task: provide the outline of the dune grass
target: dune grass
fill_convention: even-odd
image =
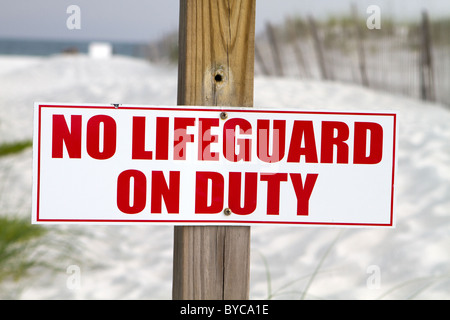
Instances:
[[[31,225],[28,219],[13,217],[0,216],[0,284],[15,282],[29,275],[31,269],[39,264],[39,260],[34,255],[35,251],[39,244],[39,240],[47,233],[46,229],[40,226],[35,225]]]
[[[32,141],[30,140],[26,140],[17,142],[9,143],[4,143],[0,144],[0,157],[14,154],[19,153],[28,148],[32,146]]]
[[[20,217],[0,212],[0,287],[6,283],[17,282],[21,279],[29,275],[31,269],[40,264],[39,260],[36,256],[36,250],[40,244],[40,240],[47,234],[47,229],[41,226],[32,225],[29,218]],[[32,140],[26,140],[24,141],[9,143],[4,143],[0,144],[0,157],[5,157],[19,153],[32,146]],[[0,297],[4,296],[5,292],[1,293],[0,289]]]
[[[265,256],[261,252],[260,255],[265,269],[267,284],[267,296],[265,299],[270,300],[277,298],[289,296],[290,297],[297,297],[301,300],[305,300],[309,297],[313,299],[328,299],[325,297],[320,297],[312,295],[309,290],[317,275],[323,273],[327,272],[327,270],[322,270],[322,266],[324,262],[337,243],[342,233],[342,229],[326,248],[320,259],[316,265],[312,273],[303,276],[292,280],[273,291],[272,282],[272,278],[269,264]],[[434,285],[438,285],[450,281],[450,273],[446,273],[444,274],[413,278],[399,283],[399,284],[393,286],[377,297],[376,300],[391,299],[400,299],[411,300],[416,299]],[[301,282],[306,282],[303,289],[296,288]]]
[[[299,300],[305,300],[308,294],[310,296],[309,289],[316,277],[319,273],[324,272],[321,268],[323,263],[334,247],[342,233],[342,231],[339,231],[334,240],[329,244],[321,258],[317,264],[313,272],[304,276],[294,280],[282,286],[278,289],[274,291],[272,289],[272,284],[271,275],[268,262],[267,261],[263,254],[260,254],[265,268],[266,273],[267,285],[267,295],[266,299],[271,300],[277,296],[290,295],[300,295]],[[303,290],[291,289],[293,285],[305,280],[308,280]]]

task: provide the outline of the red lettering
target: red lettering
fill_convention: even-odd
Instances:
[[[71,115],[71,129],[69,130],[68,126],[65,119],[64,115],[53,115],[52,147],[52,158],[63,158],[63,146],[65,143],[69,157],[70,158],[81,158],[81,148],[82,126],[82,115]]]
[[[245,175],[244,200],[244,204],[241,208],[241,172],[229,172],[229,180],[228,205],[232,212],[236,214],[242,215],[246,215],[250,214],[255,211],[257,204],[257,193],[258,173],[254,172],[246,172]]]
[[[140,159],[151,160],[153,156],[153,152],[149,150],[145,150],[145,140],[146,124],[145,126],[146,118],[144,117],[133,117],[132,142],[132,159]],[[168,160],[169,130],[169,117],[156,117],[156,133],[155,156],[155,160]]]
[[[300,173],[260,173],[260,181],[267,181],[267,215],[280,215],[281,183],[288,181],[288,175],[290,176],[297,200],[297,216],[307,216],[309,213],[309,201],[319,174],[307,174],[304,184]],[[239,215],[250,215],[256,210],[257,204],[258,172],[229,172],[228,180],[228,207],[232,213]],[[195,209],[195,214],[216,214],[222,211],[224,206],[224,177],[221,173],[215,172],[196,172]]]
[[[169,156],[168,157],[169,141],[169,117],[156,117],[156,135],[155,158],[157,160],[168,160]]]
[[[247,120],[239,118],[229,119],[224,125],[223,132],[223,152],[226,159],[233,162],[237,162],[241,160],[246,161],[251,161],[251,139],[236,138],[236,127],[240,126],[239,127],[239,134],[252,134],[252,129],[251,125]],[[236,149],[238,149],[238,153],[236,153]]]
[[[282,181],[287,181],[288,177],[287,173],[262,173],[260,179],[262,181],[267,181],[267,215],[279,215],[280,199],[280,185]]]
[[[348,157],[349,151],[348,146],[345,142],[349,137],[349,129],[346,123],[342,122],[328,121],[323,121],[322,124],[321,151],[321,163],[333,163],[334,147],[335,145],[337,149],[337,163],[348,163]]]
[[[383,129],[380,124],[375,123],[361,122],[355,122],[354,143],[354,153],[353,162],[356,164],[375,164],[379,163],[382,159],[383,141]],[[368,133],[370,133],[370,139],[369,148],[367,148]]]
[[[295,192],[297,200],[297,215],[307,216],[309,213],[309,200],[319,174],[307,174],[304,186],[302,181],[301,174],[295,173],[290,173],[290,175]]]
[[[194,142],[194,136],[191,134],[187,134],[187,126],[195,126],[195,118],[175,118],[174,121],[174,160],[186,160],[186,142]]]
[[[94,159],[103,160],[111,158],[115,154],[116,148],[116,124],[113,118],[109,116],[105,115],[98,115],[89,119],[87,126],[87,145],[86,145],[88,154]],[[103,139],[100,139],[100,134],[103,133]],[[103,146],[100,145],[102,141]]]
[[[221,212],[223,210],[224,196],[224,177],[220,173],[214,172],[196,172],[195,213],[204,214],[213,214]],[[209,205],[208,203],[209,181],[211,184],[211,202]]]
[[[146,117],[133,117],[132,141],[132,159],[152,159],[152,151],[145,151],[145,125]]]
[[[141,171],[135,170],[126,170],[121,173],[118,177],[117,184],[117,205],[119,210],[124,213],[129,214],[135,214],[143,211],[146,205],[146,195],[147,183],[145,175]]]
[[[152,171],[151,198],[151,213],[161,213],[162,209],[162,198],[164,200],[168,213],[179,213],[180,180],[180,171],[170,171],[169,176],[169,186],[168,186],[162,171]]]
[[[211,143],[218,143],[218,135],[211,135],[211,127],[219,127],[219,118],[200,118],[199,121],[199,133],[198,156],[198,160],[214,160],[219,161],[219,153],[211,152],[210,148]]]
[[[298,121],[294,121],[289,150],[288,155],[287,162],[300,162],[301,155],[305,155],[305,163],[317,163],[318,161],[314,132],[313,125],[313,121]],[[302,141],[304,141],[304,147],[302,147]]]
[[[272,151],[272,155],[269,155],[269,130],[270,120],[257,120],[257,130],[258,134],[257,145],[257,154],[259,159],[265,162],[272,163],[280,161],[284,157],[285,151],[286,127],[286,120],[273,120]]]

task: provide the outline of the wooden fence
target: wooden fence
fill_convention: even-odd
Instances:
[[[255,48],[255,75],[282,77],[294,77],[304,79],[318,79],[354,83],[374,89],[431,101],[435,101],[450,107],[450,18],[432,21],[425,12],[417,15],[417,22],[406,23],[382,17],[381,29],[369,29],[366,25],[367,17],[352,7],[351,15],[320,22],[312,16],[304,18],[289,18],[281,25],[274,25],[267,23],[264,31],[257,34]],[[172,33],[147,48],[148,58],[153,61],[168,60],[176,64],[178,33]]]
[[[257,37],[255,56],[255,74],[270,76],[296,77],[304,79],[319,79],[355,83],[375,89],[441,103],[450,106],[450,36],[450,19],[431,22],[426,12],[422,13],[421,21],[414,23],[398,23],[384,19],[380,29],[367,29],[365,18],[357,16],[355,9],[350,16],[338,19],[331,19],[325,22],[318,22],[311,16],[306,19],[288,19],[283,25],[275,26],[268,23],[266,31]]]

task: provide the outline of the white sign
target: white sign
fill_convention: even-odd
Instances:
[[[91,105],[70,105],[35,103],[33,177],[33,223],[81,223],[122,224],[147,223],[181,225],[248,225],[257,224],[359,226],[394,226],[394,183],[396,164],[396,145],[397,117],[395,113],[327,112],[245,108],[182,107]]]

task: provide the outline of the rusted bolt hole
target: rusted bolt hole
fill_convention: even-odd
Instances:
[[[221,82],[223,80],[223,76],[221,74],[217,73],[214,78],[216,82]]]

